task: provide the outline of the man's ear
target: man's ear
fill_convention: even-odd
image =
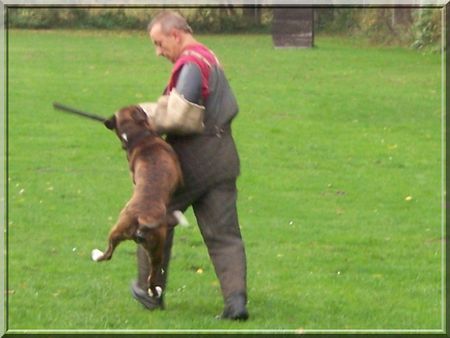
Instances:
[[[174,38],[177,42],[180,42],[182,38],[182,34],[180,30],[173,28],[169,33],[170,36]]]
[[[116,128],[116,116],[114,115],[112,116],[104,122],[104,124],[108,129],[113,130]]]

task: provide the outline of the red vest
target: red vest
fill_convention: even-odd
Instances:
[[[208,82],[210,71],[213,66],[220,65],[218,60],[212,51],[211,52],[208,48],[201,44],[194,44],[188,46],[184,48],[180,56],[175,63],[173,68],[165,94],[169,94],[172,89],[176,86],[179,74],[183,66],[187,63],[195,63],[199,68],[201,73],[202,89],[202,97],[205,102],[209,94],[209,89]]]

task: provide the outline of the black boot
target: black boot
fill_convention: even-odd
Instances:
[[[159,297],[151,297],[148,293],[148,282],[147,282],[150,271],[151,266],[149,261],[148,256],[144,249],[138,245],[137,255],[138,279],[131,284],[131,292],[134,298],[147,308],[148,310],[164,309],[163,296]]]
[[[131,286],[131,290],[133,297],[143,305],[149,310],[164,309],[163,295],[162,294],[159,298],[157,297],[151,297],[146,290],[141,288],[136,280],[135,282],[133,282]]]
[[[244,321],[249,318],[249,314],[246,308],[247,298],[244,293],[235,293],[226,298],[224,311],[220,317],[221,319],[240,320]]]

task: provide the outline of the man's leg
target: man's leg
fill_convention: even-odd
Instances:
[[[164,309],[163,295],[159,298],[149,296],[147,291],[148,287],[148,279],[151,268],[151,263],[146,252],[140,244],[137,249],[137,265],[138,271],[137,280],[132,283],[131,290],[134,298],[144,305],[147,309],[152,310],[159,308]],[[157,285],[161,286],[164,292],[166,287],[171,250],[173,244],[174,228],[170,227],[168,231],[165,243],[162,270],[157,277]]]
[[[246,285],[246,258],[244,246],[239,227],[236,205],[237,195],[236,183],[234,179],[222,183],[212,188],[193,204],[194,211],[203,237],[220,283],[225,303],[225,307],[222,317],[232,319],[245,320],[249,317],[246,307],[247,298]]]
[[[148,285],[148,278],[151,268],[151,263],[144,249],[139,244],[137,251],[137,267],[138,269],[137,280],[132,283],[131,290],[133,297],[146,307],[147,309],[152,310],[160,308],[164,308],[163,297],[165,289],[166,289],[169,265],[174,235],[174,229],[177,224],[168,224],[168,231],[165,243],[162,270],[158,273],[157,280],[158,284],[163,288],[163,295],[159,298],[149,296],[147,291]],[[168,208],[168,213],[178,210],[184,212],[192,203],[196,195],[185,190],[182,190],[175,195]]]

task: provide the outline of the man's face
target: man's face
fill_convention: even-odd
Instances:
[[[165,34],[162,30],[161,24],[155,24],[152,28],[149,34],[152,41],[155,46],[156,51],[156,55],[165,57],[173,63],[175,63],[179,56],[180,52],[180,40],[178,32],[174,29],[167,34]]]

